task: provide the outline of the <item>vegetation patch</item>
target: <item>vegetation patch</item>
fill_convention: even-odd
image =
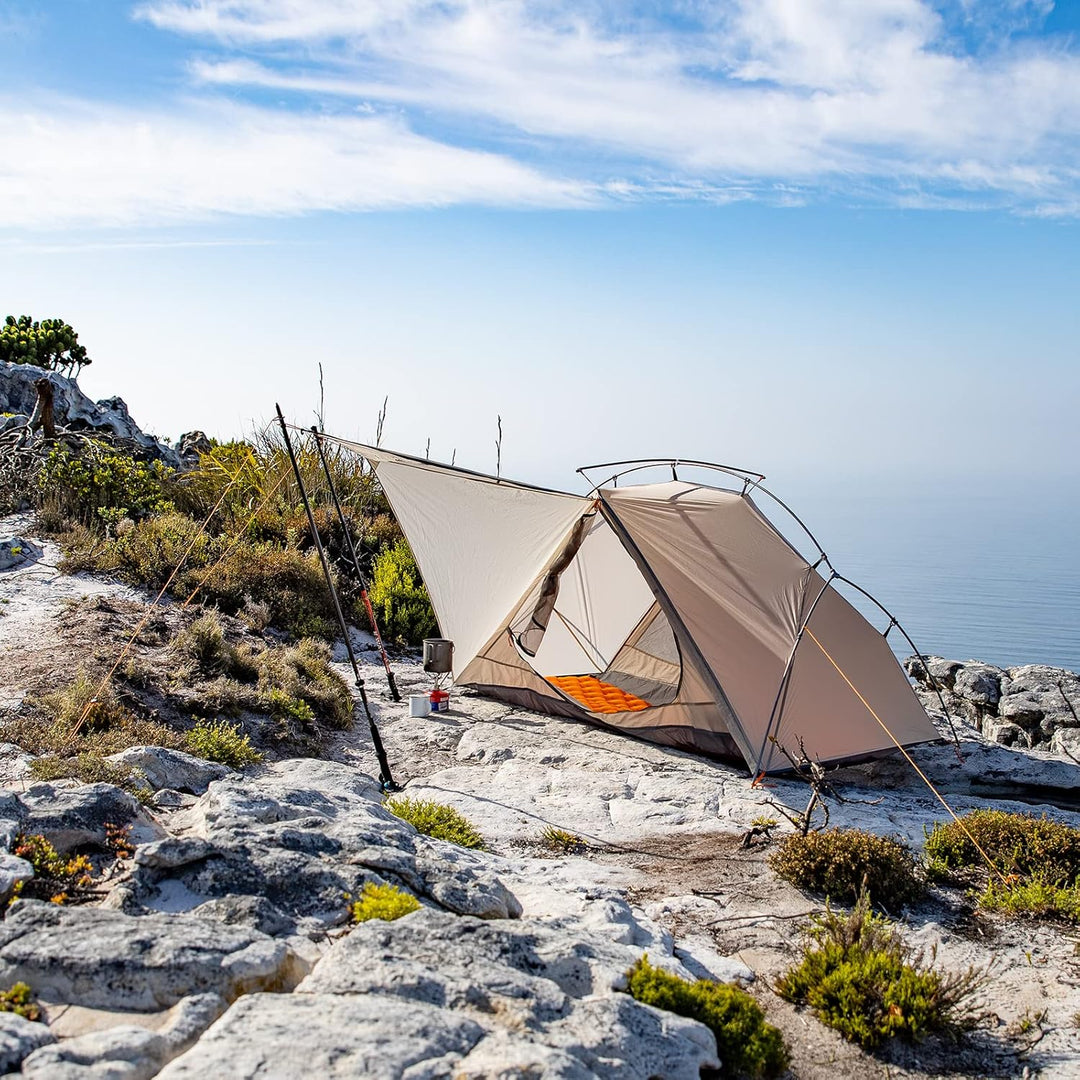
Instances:
[[[688,981],[651,965],[646,955],[640,959],[628,973],[628,991],[637,1001],[702,1022],[713,1032],[725,1075],[756,1077],[776,1077],[786,1069],[790,1056],[779,1029],[767,1023],[760,1007],[750,994],[735,986],[706,980]]]
[[[931,873],[940,878],[982,876],[990,871],[972,839],[1003,873],[1029,877],[1037,875],[1045,881],[1060,885],[1075,885],[1080,875],[1080,829],[1034,815],[987,809],[971,811],[959,820],[936,825],[926,838],[925,853]]]
[[[36,1002],[29,986],[22,982],[17,982],[8,989],[0,992],[0,1012],[13,1013],[31,1021],[38,1021],[41,1017],[41,1010]]]
[[[827,831],[791,835],[785,838],[770,859],[770,865],[782,877],[801,889],[821,894],[841,903],[854,903],[865,890],[874,903],[896,909],[918,900],[925,890],[916,872],[916,863],[910,851],[898,840],[878,836],[862,830],[835,828]]]
[[[30,863],[34,870],[34,879],[17,884],[13,899],[24,897],[47,900],[57,904],[63,904],[73,900],[93,899],[93,866],[85,855],[66,857],[60,855],[50,841],[42,834],[18,834],[12,846],[12,853]]]
[[[374,919],[386,921],[393,921],[420,908],[420,903],[413,895],[390,884],[377,885],[373,883],[366,883],[362,891],[360,898],[351,904],[351,916],[353,922],[360,923]]]
[[[549,850],[560,853],[569,854],[578,853],[585,850],[588,846],[582,838],[568,831],[551,826],[547,826],[541,833],[539,838],[542,845]]]
[[[922,955],[907,948],[893,925],[872,912],[865,894],[848,915],[828,911],[809,926],[803,960],[781,977],[776,986],[777,993],[793,1003],[810,1007],[821,1021],[864,1049],[873,1050],[894,1037],[913,1043],[930,1034],[957,1035],[974,1024],[970,1001],[985,977],[971,968],[963,974],[943,974],[925,963]]]
[[[438,632],[438,628],[426,589],[422,582],[413,554],[403,537],[378,555],[373,564],[370,598],[383,634],[387,639],[415,645]]]
[[[239,727],[222,720],[200,720],[186,736],[187,749],[192,753],[207,760],[220,763],[237,770],[262,761],[263,756],[251,743],[249,736],[240,732]]]
[[[391,813],[412,825],[420,833],[436,839],[447,841],[463,847],[482,850],[486,845],[482,836],[469,820],[451,806],[426,800],[413,799],[406,797],[395,797],[387,800],[384,805]]]
[[[1058,922],[1080,923],[1080,886],[1075,885],[1063,886],[1049,882],[1040,875],[1028,880],[999,882],[992,878],[979,898],[979,904],[983,909],[1002,913],[1015,917],[1029,917]]]

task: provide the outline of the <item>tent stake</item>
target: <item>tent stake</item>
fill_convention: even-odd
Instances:
[[[367,613],[374,638],[378,647],[384,667],[392,700],[398,703],[401,699],[390,663],[380,632],[372,604],[369,597],[367,580],[361,568],[355,546],[336,491],[336,487],[326,458],[319,430],[313,426],[311,430],[314,436],[319,457],[328,483],[328,487],[344,537],[355,575],[361,590],[361,597]]]
[[[400,790],[393,780],[383,744],[367,698],[364,683],[350,639],[347,625],[333,581],[329,563],[321,540],[280,406],[276,403],[275,408],[292,468],[306,513],[314,542],[333,603],[340,630],[342,634],[368,724],[380,771],[379,780],[385,792]]]

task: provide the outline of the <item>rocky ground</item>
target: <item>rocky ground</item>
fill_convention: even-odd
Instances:
[[[742,982],[793,1046],[793,1077],[1080,1076],[1080,963],[1075,936],[1061,928],[975,916],[961,892],[938,889],[905,920],[905,935],[951,970],[989,966],[980,1025],[967,1040],[868,1056],[771,992],[771,983],[797,956],[800,927],[823,904],[785,884],[768,867],[769,844],[740,845],[755,817],[804,808],[808,790],[794,780],[774,779],[756,788],[743,770],[454,692],[449,713],[410,719],[407,703],[390,703],[375,652],[361,647],[368,689],[394,770],[407,794],[453,804],[479,825],[490,850],[476,853],[423,837],[384,809],[366,725],[333,736],[324,759],[282,758],[240,775],[166,749],[127,752],[157,790],[149,806],[107,784],[35,783],[26,774],[26,755],[6,747],[0,825],[6,851],[16,833],[46,833],[62,853],[92,853],[97,896],[77,907],[21,899],[0,923],[0,989],[24,980],[45,1004],[42,1022],[0,1013],[0,1069],[42,1078],[155,1077],[696,1077],[720,1064],[708,1030],[620,994],[628,968],[641,953],[677,972]],[[70,675],[79,658],[57,648],[73,600],[141,605],[145,596],[103,580],[58,574],[55,548],[41,543],[41,556],[0,573],[0,706],[11,714],[27,690]],[[997,745],[964,724],[960,752],[947,743],[915,750],[917,763],[958,813],[979,806],[1040,810],[1076,825],[1079,766],[1067,757]],[[832,821],[901,836],[916,846],[945,810],[906,762],[886,759],[835,774],[843,802],[830,806]],[[397,922],[348,925],[347,901],[368,882],[397,884],[419,896],[423,908]],[[431,688],[415,658],[399,657],[393,667],[404,696]],[[540,840],[548,825],[577,834],[586,844],[578,855],[554,855]],[[0,863],[0,891],[9,893],[29,868],[10,853]],[[115,847],[118,825],[131,846]]]

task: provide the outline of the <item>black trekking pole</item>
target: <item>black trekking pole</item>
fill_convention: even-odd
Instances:
[[[401,699],[377,622],[374,610],[369,597],[367,580],[361,568],[356,549],[338,498],[334,481],[323,448],[321,434],[316,427],[312,426],[311,431],[314,436],[318,453],[328,485],[329,492],[342,530],[357,582],[360,587],[362,600],[366,610],[374,638],[382,659],[392,700],[398,703]]]
[[[368,724],[380,771],[379,780],[383,790],[388,792],[400,790],[393,780],[390,768],[377,726],[371,711],[355,654],[350,639],[347,625],[333,581],[329,562],[322,544],[314,517],[280,406],[276,404],[275,408],[287,451],[306,513],[314,543],[319,557],[338,621]]]

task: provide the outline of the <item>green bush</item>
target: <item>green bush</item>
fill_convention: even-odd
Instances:
[[[15,364],[31,364],[45,369],[64,373],[69,376],[77,376],[81,369],[92,362],[85,347],[78,342],[78,335],[70,325],[57,317],[38,321],[27,315],[18,316],[8,315],[0,329],[0,359]]]
[[[351,905],[351,915],[354,922],[358,923],[376,919],[386,921],[393,921],[419,909],[421,905],[414,896],[389,884],[378,885],[368,882],[362,890],[361,897]]]
[[[775,1077],[787,1068],[789,1054],[779,1030],[766,1022],[762,1010],[750,994],[735,986],[704,980],[690,982],[652,966],[645,955],[628,972],[628,991],[635,1000],[701,1022],[712,1030],[725,1075],[757,1077]]]
[[[103,440],[87,440],[78,453],[59,447],[52,449],[37,472],[36,482],[49,524],[55,526],[66,519],[87,524],[99,522],[115,523],[124,518],[138,519],[172,508],[163,489],[170,470],[160,461],[150,463],[137,460],[128,453],[119,452]]]
[[[262,760],[262,755],[252,745],[248,736],[241,734],[238,727],[221,720],[200,720],[187,735],[187,748],[194,754],[207,760],[217,762],[238,770]]]
[[[466,848],[485,849],[485,842],[481,834],[465,817],[452,807],[431,801],[399,797],[387,799],[384,805],[393,814],[413,825],[418,832],[436,839],[444,840]]]
[[[945,877],[972,871],[976,877],[981,877],[990,870],[967,834],[969,833],[1002,873],[1029,876],[1035,875],[1048,884],[1067,886],[1077,884],[1080,877],[1080,829],[1034,815],[996,810],[975,810],[961,817],[962,826],[955,821],[937,824],[927,837],[925,844],[926,856],[934,876]]]
[[[41,1010],[34,1000],[31,989],[26,983],[18,982],[11,986],[8,990],[0,991],[0,1012],[14,1013],[30,1021],[38,1021],[41,1016]]]
[[[982,908],[1017,917],[1027,916],[1057,922],[1080,923],[1080,885],[1064,886],[1047,881],[1044,877],[1037,875],[1029,880],[1011,881],[1004,883],[991,879],[979,899],[979,904]]]
[[[234,653],[227,642],[224,629],[218,616],[212,611],[207,611],[178,633],[172,642],[172,649],[178,656],[190,662],[198,673],[205,675],[215,675],[231,672],[234,664]]]
[[[353,722],[353,699],[348,684],[331,666],[331,650],[324,642],[308,638],[291,647],[265,650],[256,657],[259,693],[271,712],[304,721],[316,718],[332,727],[343,730],[350,728]],[[285,706],[286,698],[292,702],[291,710]]]
[[[972,1025],[969,1002],[983,978],[971,969],[961,975],[941,973],[925,965],[921,955],[913,953],[903,943],[892,924],[872,912],[865,894],[849,915],[839,915],[830,910],[811,925],[802,961],[783,975],[776,985],[777,992],[792,1003],[809,1006],[822,1022],[865,1049],[874,1049],[893,1037],[915,1042],[932,1033],[955,1034]]]
[[[374,561],[370,594],[370,598],[383,635],[387,638],[415,645],[437,632],[437,624],[427,591],[421,580],[412,552],[405,540],[400,539],[380,554]]]
[[[770,858],[770,865],[781,876],[799,888],[822,894],[842,903],[854,903],[864,888],[874,903],[896,909],[918,900],[925,888],[916,875],[915,861],[909,850],[897,840],[877,836],[862,830],[836,828],[824,832],[790,835],[782,840],[778,849]]]

